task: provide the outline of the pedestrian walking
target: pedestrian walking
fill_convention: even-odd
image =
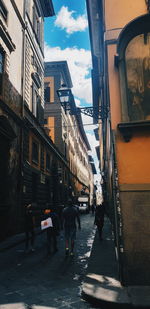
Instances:
[[[35,235],[34,231],[35,225],[35,218],[33,214],[33,209],[32,204],[29,204],[25,206],[25,252],[28,252],[29,250],[29,245],[31,245],[31,250],[32,252],[35,251],[34,247]]]
[[[99,239],[102,240],[102,232],[104,224],[104,223],[105,207],[104,202],[100,205],[99,205],[96,207],[95,216],[94,224],[97,225],[98,232],[99,236]]]
[[[47,250],[48,254],[57,252],[58,251],[57,242],[57,237],[59,234],[60,229],[59,218],[54,207],[52,206],[49,207],[47,204],[47,208],[44,212],[45,216],[45,219],[50,218],[51,218],[51,226],[46,229],[47,237]]]
[[[93,203],[91,207],[92,213],[93,215],[95,212],[96,207],[94,203]]]
[[[71,257],[72,256],[74,255],[74,247],[76,236],[76,221],[78,222],[78,226],[80,230],[81,228],[79,213],[76,207],[74,207],[72,200],[69,200],[68,202],[68,206],[64,208],[63,213],[63,221],[65,233],[65,248],[66,256],[68,256],[70,252]]]

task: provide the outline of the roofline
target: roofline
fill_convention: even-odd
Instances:
[[[66,85],[68,88],[72,88],[73,86],[70,73],[67,61],[47,61],[44,63],[45,67],[49,65],[50,66],[54,65],[58,65],[59,68],[62,68],[62,70],[64,73],[64,78],[66,78]]]

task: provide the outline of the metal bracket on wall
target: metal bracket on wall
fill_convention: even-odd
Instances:
[[[108,116],[108,109],[109,108],[103,106],[99,107],[99,108],[97,112],[95,112],[93,107],[88,107],[78,108],[77,110],[82,113],[93,118],[101,120],[106,119]]]

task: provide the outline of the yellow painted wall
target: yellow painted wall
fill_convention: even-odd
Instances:
[[[145,0],[105,0],[105,20],[106,30],[114,29],[118,28],[122,28],[131,20],[135,19],[136,17],[147,13],[146,4],[145,5]]]
[[[54,124],[55,118],[53,117],[48,117],[47,120],[47,126],[50,130],[49,135],[54,143],[55,141],[55,129],[54,131],[55,127],[54,129],[55,122]]]

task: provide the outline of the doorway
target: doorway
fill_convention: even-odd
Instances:
[[[10,190],[8,173],[9,163],[9,155],[10,145],[9,140],[8,140],[2,135],[0,135],[0,240],[3,240],[5,237],[6,232],[7,228],[7,220],[9,204],[9,190]]]

